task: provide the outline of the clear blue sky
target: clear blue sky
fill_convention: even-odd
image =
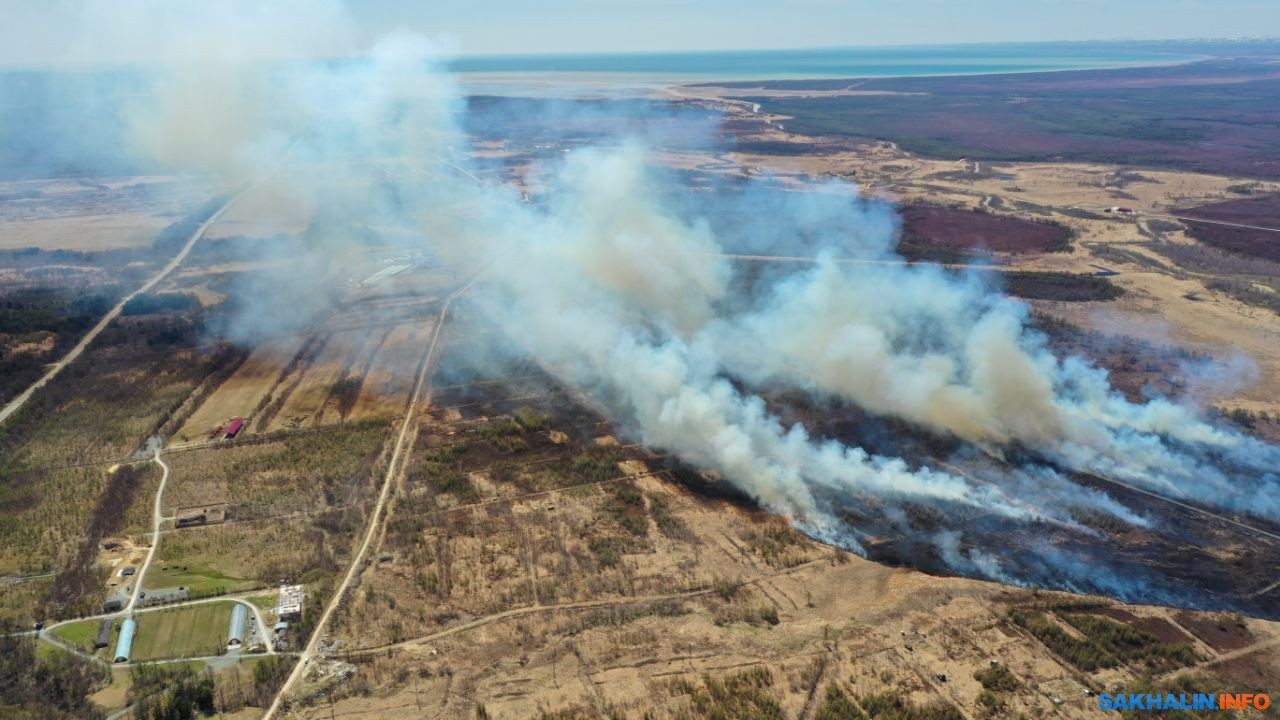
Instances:
[[[0,64],[135,62],[224,55],[236,57],[338,55],[358,51],[386,33],[402,28],[445,41],[453,52],[461,55],[786,48],[1056,40],[1139,39],[1280,35],[1280,0],[103,0],[0,0]]]

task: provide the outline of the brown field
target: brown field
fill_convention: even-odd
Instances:
[[[1233,651],[1250,645],[1256,641],[1247,623],[1241,618],[1223,613],[1211,614],[1189,613],[1178,613],[1176,619],[1183,627],[1217,651]]]
[[[903,225],[903,243],[941,249],[985,251],[1016,254],[1038,253],[1065,248],[1069,233],[1065,228],[1024,220],[1019,218],[966,209],[925,205],[916,203],[900,207]]]
[[[227,419],[238,416],[248,419],[256,412],[263,397],[273,389],[282,371],[288,367],[303,345],[306,338],[300,336],[289,336],[268,341],[254,351],[235,372],[208,397],[173,437],[174,443],[207,442],[211,430],[224,424]]]
[[[354,419],[392,415],[403,409],[411,389],[415,373],[434,325],[433,319],[398,325],[386,336],[373,359],[365,376],[351,415]]]
[[[380,328],[368,328],[331,333],[326,339],[323,348],[315,359],[300,369],[296,385],[288,394],[285,401],[268,426],[269,431],[305,427],[342,419],[335,402],[331,401],[331,388],[345,370],[360,376],[359,367],[354,362],[369,352],[368,345],[377,341],[381,334]],[[285,384],[292,382],[291,378],[286,378]]]
[[[211,194],[211,189],[189,181],[166,177],[93,178],[54,180],[34,180],[0,183],[0,196],[7,198],[0,205],[0,249],[35,247],[47,249],[100,250],[150,245],[158,233]]]

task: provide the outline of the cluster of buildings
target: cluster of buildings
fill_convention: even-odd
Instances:
[[[290,623],[301,619],[305,594],[302,585],[283,585],[280,589],[276,607],[278,621],[274,628],[272,641],[278,649],[286,643],[285,635]],[[248,607],[244,602],[234,601],[226,635],[228,648],[239,648],[246,645],[255,631],[250,624]],[[114,652],[111,656],[114,663],[130,662],[133,643],[137,632],[137,621],[132,617],[127,617],[120,626]],[[105,648],[110,644],[114,619],[106,618],[100,622],[93,649]],[[149,591],[153,593],[164,591]]]

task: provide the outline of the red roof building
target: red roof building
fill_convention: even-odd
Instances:
[[[224,435],[224,439],[232,439],[238,434],[245,424],[245,420],[241,418],[235,418],[228,424]]]

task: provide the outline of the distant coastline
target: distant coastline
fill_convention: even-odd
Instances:
[[[608,54],[584,54],[466,57],[452,61],[448,68],[470,80],[484,81],[489,78],[568,79],[584,83],[604,83],[612,79],[632,83],[702,83],[720,81],[844,78],[890,78],[996,74],[1137,67],[1179,64],[1204,59],[1207,54],[1125,43],[1036,43],[1020,44],[831,48],[825,49]]]

